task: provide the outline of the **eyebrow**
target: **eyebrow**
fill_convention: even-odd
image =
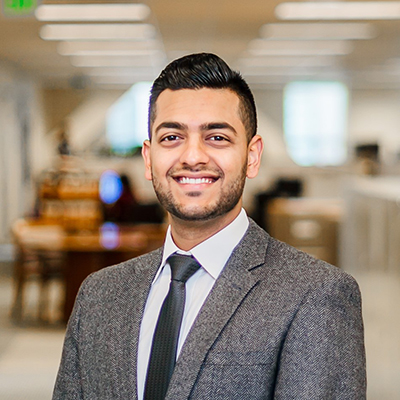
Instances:
[[[187,130],[188,128],[189,127],[185,124],[184,124],[177,122],[164,122],[157,126],[156,130],[155,128],[155,133],[164,128],[169,129],[183,130]]]
[[[221,129],[225,129],[229,130],[236,135],[237,135],[237,133],[233,126],[228,123],[224,122],[213,122],[209,123],[203,124],[199,127],[203,131],[216,130]]]
[[[227,129],[234,133],[236,135],[238,134],[237,133],[233,126],[228,123],[224,122],[212,122],[208,123],[205,123],[199,126],[201,131],[206,131],[222,129]],[[155,133],[164,128],[165,129],[174,129],[184,131],[184,130],[188,130],[188,125],[182,123],[176,122],[171,122],[164,122],[157,126],[156,130],[155,128]]]

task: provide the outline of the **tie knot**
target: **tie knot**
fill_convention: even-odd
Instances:
[[[171,279],[175,281],[179,281],[185,283],[200,267],[200,265],[193,257],[184,255],[173,254],[167,260],[171,268],[171,273],[172,277]]]

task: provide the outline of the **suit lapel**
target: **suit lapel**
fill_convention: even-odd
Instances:
[[[250,270],[264,263],[266,254],[267,236],[255,223],[251,222],[249,229],[244,237],[233,253],[223,270],[201,310],[184,344],[172,377],[166,399],[180,398],[185,400],[189,396],[206,355],[222,330],[248,293],[258,283],[258,279],[251,274]]]

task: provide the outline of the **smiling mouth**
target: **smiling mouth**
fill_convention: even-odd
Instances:
[[[175,178],[175,179],[178,183],[183,184],[197,185],[202,184],[209,184],[213,183],[218,179],[216,178],[205,177],[199,178],[179,177]]]

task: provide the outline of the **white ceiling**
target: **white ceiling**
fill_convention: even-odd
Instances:
[[[134,81],[145,75],[154,75],[171,59],[186,53],[203,51],[217,53],[234,67],[242,70],[249,81],[255,85],[268,86],[278,86],[292,79],[318,79],[339,78],[356,87],[400,88],[400,19],[386,20],[369,20],[377,37],[370,39],[352,40],[347,43],[351,50],[349,54],[325,57],[306,61],[306,66],[281,67],[278,58],[271,56],[264,56],[262,61],[255,61],[259,64],[267,59],[272,66],[247,66],[254,62],[254,58],[249,52],[249,42],[260,37],[260,28],[266,23],[295,23],[296,21],[280,21],[275,15],[275,7],[283,1],[275,0],[151,0],[144,2],[151,8],[151,15],[145,22],[153,24],[156,28],[161,42],[160,48],[164,56],[158,58],[156,64],[144,71],[143,67],[131,66],[125,69]],[[90,73],[90,68],[72,66],[71,57],[60,55],[57,51],[58,42],[42,40],[39,36],[40,28],[47,23],[37,21],[35,17],[7,17],[0,15],[0,60],[10,63],[40,78],[46,85],[59,86],[83,83],[95,86],[94,80],[81,79]],[[42,1],[42,4],[79,3],[116,3],[108,1]],[[120,79],[124,72],[114,69]],[[121,0],[117,3],[133,3]],[[304,58],[297,63],[303,65]]]

